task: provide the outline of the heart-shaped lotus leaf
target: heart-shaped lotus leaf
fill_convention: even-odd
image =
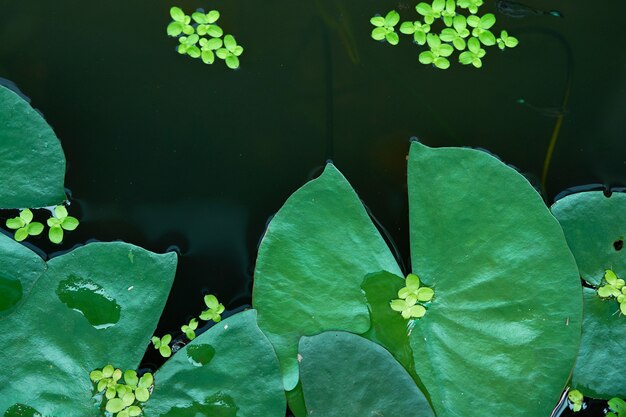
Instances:
[[[36,281],[46,269],[46,264],[39,256],[21,244],[15,241],[6,235],[0,234],[0,321],[6,316],[19,307],[30,291]]]
[[[93,397],[93,385],[89,378],[90,371],[111,364],[122,369],[137,369],[163,309],[175,274],[177,258],[175,253],[159,255],[126,243],[90,243],[48,261],[46,271],[41,274],[19,307],[0,320],[0,331],[5,345],[0,352],[0,375],[0,415],[18,404],[36,409],[44,416],[92,416],[99,412],[99,406]],[[22,271],[20,279],[28,280],[28,274],[40,274],[41,265],[29,259],[30,271]],[[0,261],[0,276],[12,276],[13,271],[3,269],[12,265]],[[0,239],[10,239],[1,235]],[[8,245],[0,245],[1,250]]]
[[[331,331],[310,337],[302,337],[299,347],[301,378],[308,415],[321,417],[350,416],[421,417],[435,417],[427,400],[406,371],[393,357],[389,352],[377,344],[351,333]]]
[[[362,203],[343,175],[332,164],[328,164],[320,177],[306,184],[292,195],[271,221],[260,245],[256,266],[252,305],[257,309],[259,326],[273,344],[280,362],[286,391],[293,390],[298,381],[297,347],[301,335],[313,335],[328,330],[341,330],[362,333],[368,330],[370,322],[366,301],[360,287],[364,275],[384,270],[401,276],[395,259],[369,217]]]
[[[615,397],[626,398],[626,362],[624,358],[626,354],[626,316],[619,314],[619,305],[614,298],[603,299],[599,297],[595,288],[599,287],[606,270],[610,269],[620,278],[626,277],[626,250],[623,245],[626,234],[626,194],[614,193],[608,198],[601,192],[584,192],[571,195],[557,201],[552,207],[552,212],[562,226],[568,243],[579,266],[581,277],[594,288],[584,288],[584,315],[582,337],[579,355],[572,378],[572,386],[590,397],[605,399]]]
[[[52,129],[38,112],[33,109],[24,99],[6,87],[0,86],[0,175],[3,185],[0,189],[0,208],[31,208],[58,205],[66,199],[64,188],[65,166],[65,157],[60,143]]]
[[[144,415],[148,417],[193,417],[201,415],[231,417],[281,417],[285,415],[286,406],[281,373],[276,355],[270,342],[260,330],[257,325],[255,310],[246,310],[218,323],[180,350],[155,373],[155,387],[152,395],[144,408]]]
[[[455,148],[432,149],[416,142],[411,145],[408,170],[411,257],[413,270],[426,285],[434,289],[435,296],[422,319],[416,321],[410,337],[417,373],[429,392],[437,417],[462,417],[507,416],[512,417],[549,416],[557,403],[574,364],[580,340],[582,312],[582,291],[577,268],[558,223],[550,213],[539,195],[520,174],[489,154],[478,150]]]

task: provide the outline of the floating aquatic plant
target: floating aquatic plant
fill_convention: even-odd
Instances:
[[[59,205],[53,208],[53,216],[47,220],[47,223],[50,228],[48,235],[50,241],[57,244],[61,243],[63,239],[64,231],[73,231],[78,227],[79,221],[75,217],[69,216],[66,207]]]
[[[215,60],[215,56],[223,60],[230,69],[237,69],[239,65],[239,57],[243,52],[243,47],[237,44],[233,35],[225,35],[223,41],[224,30],[216,23],[220,17],[220,13],[216,10],[212,10],[207,13],[199,9],[190,16],[186,15],[180,7],[172,7],[169,12],[173,20],[167,27],[167,34],[172,37],[177,37],[179,41],[177,48],[178,53],[195,58],[201,58],[205,64],[212,64]]]
[[[156,336],[152,337],[151,341],[155,349],[157,349],[162,356],[166,358],[172,356],[172,351],[169,345],[172,341],[172,337],[170,334],[166,334],[160,338]]]
[[[619,304],[621,313],[626,316],[626,284],[624,280],[617,277],[614,271],[610,270],[606,270],[604,276],[604,280],[606,284],[598,288],[598,295],[603,298],[615,298]]]
[[[395,25],[400,21],[400,15],[395,10],[391,10],[385,17],[379,16],[375,16],[370,19],[370,23],[376,27],[371,31],[371,36],[374,40],[378,40],[380,41],[385,40],[392,45],[396,45],[399,43],[399,39],[398,35],[395,31]]]
[[[608,401],[608,406],[610,411],[606,415],[606,417],[626,417],[626,401],[619,398],[613,398]]]
[[[576,412],[580,411],[583,407],[584,395],[578,390],[573,389],[575,390],[570,390],[567,397],[571,408],[574,412]]]
[[[390,303],[390,307],[395,311],[401,312],[403,318],[407,319],[414,318],[420,318],[424,316],[426,312],[426,308],[422,304],[418,304],[418,302],[423,303],[431,301],[434,295],[434,291],[430,288],[426,287],[420,287],[420,281],[418,276],[414,274],[409,274],[406,278],[406,286],[402,288],[398,291],[398,295],[399,299],[392,300]]]
[[[243,52],[243,47],[237,44],[235,38],[231,35],[226,35],[223,41],[224,47],[216,50],[215,54],[221,59],[225,60],[227,66],[232,69],[235,69],[239,67],[239,57]]]
[[[204,297],[204,301],[208,309],[204,311],[200,314],[200,319],[207,321],[213,321],[217,323],[221,321],[221,314],[224,312],[225,308],[223,304],[219,303],[218,299],[213,295],[209,294]]]
[[[29,209],[20,210],[19,216],[6,220],[6,226],[10,229],[15,229],[14,239],[17,241],[23,241],[29,236],[40,235],[44,228],[43,224],[38,222],[32,222],[33,218],[33,212]]]
[[[116,369],[110,364],[100,369],[96,369],[89,374],[90,379],[95,385],[95,390],[96,394],[103,393],[104,406],[106,411],[117,417],[134,417],[142,414],[142,403],[148,401],[154,380],[152,373],[146,373],[139,378],[135,370],[128,370],[122,373],[121,369]]]
[[[477,14],[483,3],[483,0],[433,0],[432,3],[420,2],[414,7],[421,19],[401,23],[399,31],[403,34],[412,35],[414,43],[418,45],[427,45],[430,49],[419,54],[419,61],[424,64],[432,65],[440,69],[446,69],[450,67],[450,57],[456,48],[459,52],[459,62],[464,65],[472,65],[477,68],[482,67],[482,59],[487,53],[481,46],[492,46],[496,45],[502,50],[515,47],[519,43],[516,37],[510,36],[505,29],[500,32],[499,38],[491,31],[496,22],[495,14],[487,13],[481,16]],[[374,40],[386,40],[389,44],[398,45],[399,39],[394,27],[398,23],[399,14],[393,9],[384,17],[377,15],[369,20],[375,27],[371,35]],[[440,20],[444,25],[438,33],[432,27]],[[461,13],[463,9],[470,12],[467,16]]]
[[[224,304],[223,306],[214,295],[209,294],[204,297],[204,301],[208,309],[203,311],[199,316],[200,319],[204,321],[212,321],[216,323],[221,321],[221,315],[225,310]],[[172,338],[171,334],[167,334],[160,338],[156,336],[152,337],[151,341],[155,349],[157,349],[162,356],[166,358],[172,356],[172,351],[170,345]],[[196,338],[195,330],[197,329],[199,324],[197,318],[192,318],[188,324],[181,326],[181,330],[190,341]]]
[[[198,321],[194,318],[190,320],[189,324],[181,326],[182,331],[186,336],[189,340],[193,340],[196,336],[195,331],[197,329],[198,325]]]
[[[50,228],[48,235],[50,241],[57,244],[61,243],[63,239],[64,231],[73,231],[78,227],[79,223],[78,219],[69,215],[67,210],[64,206],[60,205],[52,209],[53,216],[47,220],[47,224]],[[31,209],[23,209],[17,217],[11,218],[6,221],[6,226],[10,229],[16,230],[14,235],[15,241],[23,241],[29,236],[33,236],[40,235],[44,229],[44,225],[39,222],[33,222],[34,215]]]

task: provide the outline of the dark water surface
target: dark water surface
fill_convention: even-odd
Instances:
[[[202,292],[213,292],[231,309],[249,304],[256,247],[268,219],[294,190],[319,173],[325,161],[331,157],[394,240],[405,259],[409,257],[405,159],[411,135],[430,146],[468,146],[486,148],[538,182],[558,109],[568,91],[570,95],[547,181],[548,200],[568,187],[592,183],[626,186],[626,50],[622,46],[625,3],[602,1],[528,1],[527,5],[561,11],[565,17],[537,16],[516,20],[497,13],[497,27],[521,39],[519,47],[502,53],[490,47],[481,70],[454,64],[445,72],[417,63],[419,49],[404,36],[395,48],[370,40],[370,16],[396,8],[404,20],[415,19],[414,2],[369,0],[251,1],[206,2],[50,1],[0,0],[0,76],[15,82],[42,112],[61,140],[68,160],[66,184],[73,194],[72,213],[78,214],[83,224],[59,248],[65,250],[91,239],[128,241],[161,253],[174,244],[183,254],[174,286],[157,333],[171,332],[202,309]],[[220,9],[220,25],[245,47],[239,71],[229,71],[221,61],[211,66],[175,53],[176,40],[166,36],[170,6],[179,5],[188,13],[199,7]],[[495,11],[493,0],[480,11]],[[48,250],[42,239],[33,241]]]

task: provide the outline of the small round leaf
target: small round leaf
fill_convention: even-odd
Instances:
[[[371,37],[375,40],[379,41],[385,39],[385,37],[387,33],[387,29],[383,27],[378,27],[374,29],[373,29],[371,33]]]
[[[107,411],[111,413],[117,413],[126,407],[122,399],[118,398],[112,398],[107,401],[106,407],[106,411]]]
[[[17,230],[14,235],[14,239],[19,242],[20,242],[26,239],[28,236],[29,235],[27,227],[24,227]]]
[[[207,50],[203,50],[202,53],[201,57],[203,62],[206,64],[211,64],[214,62],[215,56],[212,50],[208,49]]]
[[[406,21],[408,22],[403,22],[400,26],[399,31],[404,34],[413,34],[415,31],[415,26],[413,22],[410,22]]]
[[[212,10],[206,15],[207,17],[207,22],[211,24],[216,22],[219,18],[220,17],[220,13],[216,10]]]
[[[394,10],[390,10],[385,17],[385,25],[392,27],[396,25],[399,21],[400,17],[399,13]]]
[[[62,228],[66,230],[71,231],[75,230],[78,226],[79,222],[76,218],[71,216],[66,216],[68,217],[64,218],[61,224]]]
[[[168,35],[173,37],[177,36],[181,34],[183,29],[183,24],[180,22],[175,21],[170,23],[167,27],[167,33]]]
[[[202,13],[203,12],[196,11],[191,16],[194,21],[199,24],[204,24],[209,23],[208,19],[206,14]]]
[[[29,235],[35,236],[41,234],[44,229],[44,225],[42,223],[38,222],[33,222],[27,226],[27,230]]]
[[[239,61],[238,57],[232,54],[231,54],[226,57],[225,61],[228,67],[232,69],[237,69],[239,66]]]
[[[399,37],[397,33],[393,32],[389,32],[385,37],[386,41],[391,45],[397,45],[399,42]]]
[[[223,31],[220,26],[214,25],[209,25],[208,29],[207,30],[207,34],[212,37],[217,38],[222,36],[223,35]]]
[[[449,60],[447,58],[441,57],[437,57],[433,62],[436,67],[440,69],[445,69],[449,68],[450,64]],[[412,316],[415,317],[417,316]]]
[[[18,229],[24,227],[25,224],[23,220],[19,217],[14,217],[16,218],[7,219],[6,224],[7,227],[11,229]]]
[[[375,16],[370,19],[370,23],[375,26],[377,27],[381,27],[384,26],[385,22],[385,19],[381,16]]]
[[[185,17],[185,14],[180,7],[171,7],[170,11],[170,15],[175,21],[180,22],[184,21]]]

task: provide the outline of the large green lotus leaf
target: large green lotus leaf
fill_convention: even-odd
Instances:
[[[0,189],[0,208],[30,208],[56,205],[65,200],[64,184],[65,168],[65,157],[59,141],[53,131],[40,114],[35,111],[28,103],[8,88],[0,86],[0,176],[3,185]]]
[[[611,269],[621,278],[626,277],[626,249],[621,248],[626,234],[626,194],[615,193],[606,198],[603,192],[585,192],[568,196],[556,202],[551,210],[562,226],[568,243],[576,259],[583,279],[596,287],[600,284],[606,269]],[[626,363],[623,359],[626,348],[626,318],[619,313],[619,305],[614,299],[604,300],[599,297],[595,289],[584,288],[584,315],[581,345],[571,384],[589,397],[607,399],[614,397],[626,398]]]
[[[253,295],[253,305],[258,311],[259,326],[272,342],[280,361],[286,390],[292,390],[298,382],[297,347],[301,335],[312,335],[331,329],[363,333],[369,328],[370,322],[365,298],[359,287],[365,275],[382,270],[401,275],[395,259],[367,214],[360,200],[343,175],[331,164],[327,164],[322,176],[306,184],[292,195],[271,221],[260,246],[256,265]]]
[[[398,291],[405,286],[405,280],[402,278],[388,272],[383,271],[366,276],[362,284],[362,288],[365,293],[371,318],[371,326],[369,330],[360,335],[386,348],[407,371],[423,391],[426,391],[415,371],[413,354],[409,341],[409,335],[408,321],[395,311],[390,308],[390,301],[398,298]]]
[[[308,415],[321,417],[350,416],[413,417],[434,417],[434,413],[423,394],[417,387],[408,373],[393,357],[389,352],[377,344],[351,333],[331,331],[310,337],[303,337],[299,344],[301,378]]]
[[[624,360],[626,349],[626,317],[619,314],[619,305],[615,299],[603,300],[597,294],[596,290],[589,288],[584,288],[584,315],[581,345],[572,380],[572,386],[591,398],[609,399],[613,397],[626,398],[626,364]]]
[[[143,355],[162,311],[174,277],[177,260],[175,253],[158,255],[135,246],[120,242],[110,243],[91,243],[49,261],[47,271],[39,277],[23,304],[0,323],[4,346],[0,354],[0,397],[0,416],[12,405],[19,403],[35,408],[45,416],[95,415],[89,371],[110,364],[123,369],[136,369]]]
[[[407,322],[402,316],[390,308],[390,301],[398,297],[398,290],[405,286],[405,279],[385,271],[366,275],[361,286],[367,300],[371,323],[369,330],[361,335],[363,337],[382,346],[389,351],[411,376],[421,390],[426,392],[415,372],[413,356],[409,341]],[[305,417],[307,413],[301,383],[294,390],[286,392],[290,409],[295,417]]]
[[[46,269],[46,265],[44,261],[33,252],[6,235],[0,234],[0,321],[4,319],[20,305],[25,299],[36,281]]]
[[[531,416],[548,416],[559,399],[575,361],[580,339],[582,312],[582,290],[575,261],[567,246],[561,229],[546,207],[538,194],[522,176],[487,153],[470,149],[450,148],[432,149],[414,142],[410,149],[408,184],[413,272],[427,285],[434,288],[435,295],[424,318],[417,321],[410,337],[417,372],[428,391],[438,417]]]
[[[284,417],[286,409],[285,397],[278,360],[271,344],[257,326],[256,310],[247,310],[218,323],[180,350],[156,372],[154,391],[144,410],[146,417],[193,417],[201,415],[231,417]]]
[[[584,192],[571,195],[557,201],[551,208],[553,215],[557,218],[563,229],[569,246],[576,259],[581,277],[592,285],[596,286],[601,282],[605,269],[611,269],[620,276],[626,276],[626,248],[622,249],[626,235],[626,194],[620,193],[613,193],[610,198],[605,197],[603,192]]]

